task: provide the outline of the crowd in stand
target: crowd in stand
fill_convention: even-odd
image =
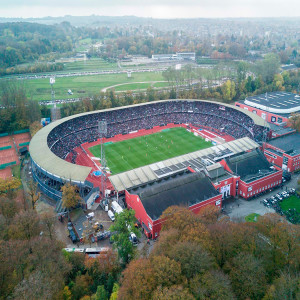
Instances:
[[[127,134],[130,132],[142,129],[150,129],[155,126],[166,125],[170,123],[181,124],[191,124],[195,126],[202,125],[211,127],[228,134],[235,138],[239,138],[247,136],[257,141],[262,141],[264,127],[255,125],[252,119],[245,114],[233,108],[225,107],[217,103],[204,102],[200,101],[165,101],[158,103],[150,103],[146,105],[134,106],[123,109],[116,109],[102,112],[90,113],[64,122],[56,127],[49,133],[47,142],[52,152],[63,159],[71,152],[74,158],[71,162],[75,163],[76,157],[74,148],[84,143],[96,141],[99,137],[98,130],[98,121],[105,120],[107,123],[107,133],[106,137],[112,137],[119,134]]]

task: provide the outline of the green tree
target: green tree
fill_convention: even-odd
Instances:
[[[130,243],[129,237],[131,232],[135,233],[138,238],[140,236],[140,232],[134,227],[135,221],[135,214],[134,210],[125,210],[121,213],[115,215],[115,220],[114,224],[110,226],[110,231],[117,233],[112,236],[114,242],[113,246],[117,249],[119,257],[121,258],[123,263],[126,264],[134,257],[135,253],[135,248],[131,242]]]
[[[273,79],[275,74],[278,73],[279,68],[280,64],[280,60],[277,54],[272,53],[270,54],[265,55],[263,60],[259,62],[258,63],[256,67],[257,70],[257,74],[261,75],[264,82],[268,83],[267,84],[271,83]]]
[[[119,289],[119,285],[116,283],[114,283],[112,292],[109,300],[117,300],[118,296]]]
[[[97,291],[96,291],[95,295],[91,296],[92,300],[107,300],[108,298],[108,294],[106,290],[105,289],[104,285],[101,285],[97,287]]]

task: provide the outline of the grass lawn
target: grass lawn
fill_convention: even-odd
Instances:
[[[108,166],[113,174],[115,174],[139,167],[191,152],[210,147],[212,146],[211,142],[206,142],[203,138],[194,136],[194,135],[183,128],[173,128],[168,130],[149,135],[114,143],[105,143],[105,154]],[[89,149],[95,157],[101,157],[101,149],[100,144]]]
[[[80,76],[56,78],[56,81],[54,85],[55,97],[57,99],[66,99],[72,97],[86,97],[98,93],[100,93],[101,89],[117,84],[147,81],[160,81],[164,80],[161,73],[153,72],[143,72],[141,73],[132,73],[132,78],[127,78],[127,73],[115,74],[94,75]],[[42,78],[23,81],[26,88],[28,97],[36,101],[51,100],[51,88],[49,82],[49,78]],[[72,90],[73,94],[71,97],[68,93],[68,89]]]
[[[289,209],[293,209],[294,207],[299,214],[300,212],[300,200],[297,196],[293,195],[288,198],[284,200],[280,203],[281,208],[283,211],[287,211]]]
[[[68,62],[64,64],[64,72],[69,71],[69,72],[88,71],[112,70],[117,69],[117,63],[111,63],[104,60],[102,59],[92,58],[85,61],[82,61]]]
[[[19,179],[21,178],[20,171],[20,165],[14,165],[12,168],[12,173],[14,177]]]
[[[246,222],[256,222],[258,218],[260,215],[256,213],[252,213],[245,217]]]

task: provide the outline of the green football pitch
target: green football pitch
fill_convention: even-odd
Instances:
[[[189,132],[183,128],[172,128],[160,132],[123,141],[103,144],[105,145],[105,153],[107,164],[112,174],[116,174],[122,172],[153,163],[188,153],[213,146],[211,142],[206,142],[203,138],[194,136],[194,134]],[[89,149],[95,157],[101,157],[101,146],[97,145]]]

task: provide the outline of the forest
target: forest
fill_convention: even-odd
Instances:
[[[38,214],[20,189],[20,180],[12,178],[8,180],[0,180],[0,291],[0,299],[79,299],[83,300],[148,299],[261,299],[269,300],[300,299],[300,286],[299,271],[300,267],[299,226],[288,223],[277,214],[269,214],[259,217],[256,223],[230,221],[228,217],[221,217],[219,211],[214,207],[208,207],[197,215],[182,207],[170,207],[163,214],[164,222],[160,236],[155,242],[151,252],[147,243],[141,251],[133,250],[128,257],[128,238],[118,234],[113,245],[117,251],[112,250],[95,258],[90,258],[83,253],[70,253],[63,250],[64,245],[56,239],[55,228],[56,216],[51,213]],[[127,222],[134,215],[127,210],[113,228],[122,231],[122,226],[127,229]]]

